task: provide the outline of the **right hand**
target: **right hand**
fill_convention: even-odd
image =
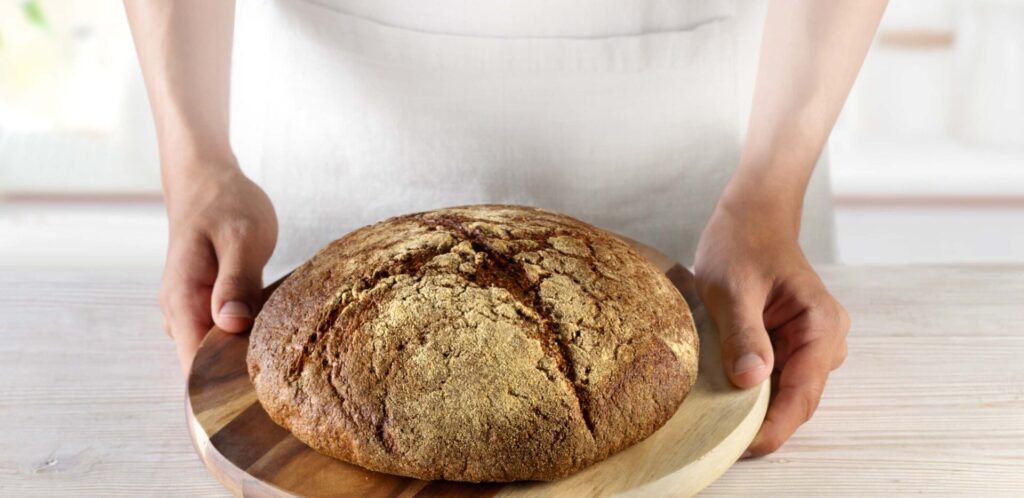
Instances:
[[[169,224],[169,244],[160,292],[160,302],[163,313],[165,330],[175,342],[182,369],[187,374],[200,343],[213,324],[228,332],[242,332],[249,329],[261,304],[262,272],[275,247],[278,229],[276,215],[270,200],[263,190],[245,176],[232,160],[216,163],[192,164],[176,169],[178,178],[165,178],[165,190]]]

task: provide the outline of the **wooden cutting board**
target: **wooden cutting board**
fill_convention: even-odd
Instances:
[[[588,496],[617,495],[648,496],[692,496],[725,472],[741,455],[758,430],[766,412],[769,396],[768,381],[750,390],[736,390],[725,377],[720,358],[719,337],[695,293],[693,276],[687,269],[656,250],[623,237],[667,275],[684,296],[693,311],[700,338],[701,350],[698,382],[672,418],[651,437],[599,463],[559,481],[482,484],[419,480],[374,472],[316,453],[270,419],[258,402],[246,369],[247,334],[227,334],[214,327],[199,348],[189,379],[186,408],[192,440],[207,467],[234,494],[248,496],[328,496],[377,497],[450,496]]]

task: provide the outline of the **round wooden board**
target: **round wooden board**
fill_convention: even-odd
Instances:
[[[692,496],[711,483],[737,460],[758,431],[768,406],[769,390],[768,381],[750,390],[735,389],[724,375],[721,362],[718,334],[697,297],[691,272],[654,249],[623,237],[669,277],[690,304],[699,333],[701,348],[698,382],[675,414],[660,430],[645,440],[597,464],[559,481],[482,484],[419,480],[374,472],[319,454],[302,443],[272,421],[259,404],[246,370],[247,334],[228,334],[213,328],[199,348],[189,379],[186,408],[192,439],[204,463],[219,480],[238,496],[342,496],[365,497],[459,496]],[[274,285],[265,290],[265,296],[272,292]]]

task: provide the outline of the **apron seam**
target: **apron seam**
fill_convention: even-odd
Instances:
[[[631,33],[624,33],[605,35],[583,36],[562,35],[542,36],[494,35],[455,33],[415,28],[387,22],[351,12],[321,0],[296,0],[316,6],[356,21],[370,24],[386,29],[422,35],[485,40],[518,41],[597,41],[621,38],[629,38],[653,35],[691,32],[707,24],[711,24],[734,16],[730,14],[715,14],[673,29],[660,29]]]

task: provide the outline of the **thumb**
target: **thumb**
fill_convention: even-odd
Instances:
[[[758,305],[756,300],[739,298],[730,294],[707,304],[708,312],[718,329],[721,340],[723,363],[726,374],[734,385],[741,388],[748,388],[758,385],[770,375],[773,367],[774,357],[771,342],[763,322],[762,313],[763,305]]]
[[[218,248],[218,272],[211,294],[211,313],[215,324],[221,329],[227,332],[243,332],[251,326],[261,301],[262,285],[262,265],[258,260],[247,255],[244,244],[229,244],[222,250]]]

